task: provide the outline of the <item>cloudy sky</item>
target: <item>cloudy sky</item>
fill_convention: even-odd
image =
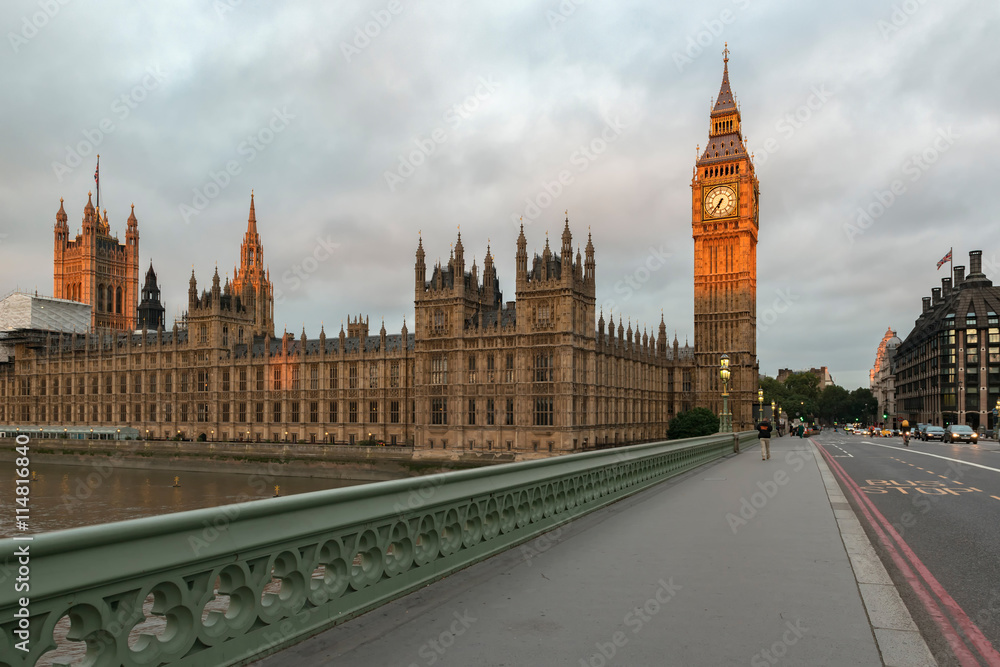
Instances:
[[[0,8],[0,78],[5,97],[0,108],[0,290],[52,291],[52,227],[61,196],[77,233],[100,152],[102,204],[122,241],[131,202],[139,219],[141,266],[156,265],[170,323],[184,308],[192,265],[203,288],[215,270],[232,275],[254,189],[258,226],[277,293],[277,329],[335,332],[349,313],[364,313],[394,332],[413,315],[413,255],[420,229],[429,260],[446,259],[460,224],[467,258],[481,260],[490,239],[505,299],[513,299],[516,218],[525,217],[529,251],[543,248],[547,230],[557,239],[567,209],[576,245],[592,230],[596,251],[599,304],[652,327],[664,311],[668,329],[692,340],[691,178],[697,145],[706,145],[710,104],[720,87],[723,43],[729,44],[731,81],[760,180],[761,207],[758,255],[758,352],[763,372],[826,365],[844,387],[865,386],[878,343],[887,326],[906,336],[920,311],[920,299],[945,275],[934,264],[953,246],[957,265],[981,248],[991,277],[1000,280],[995,179],[1000,172],[1000,56],[993,37],[1000,31],[1000,5],[989,0],[807,3],[775,0],[729,0],[694,3],[629,0],[602,4],[591,0],[416,3],[398,0],[277,3],[231,0],[159,3],[8,0]],[[636,280],[651,255],[669,259],[643,283]]]

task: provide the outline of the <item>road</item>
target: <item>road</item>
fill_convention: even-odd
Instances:
[[[825,431],[814,438],[839,481],[936,658],[943,665],[1000,665],[1000,534],[1000,445],[993,441],[972,445],[914,441],[904,448],[901,438],[874,438]]]

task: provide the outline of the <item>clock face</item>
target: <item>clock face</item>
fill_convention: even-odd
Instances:
[[[709,190],[705,197],[704,204],[706,216],[710,218],[719,218],[728,217],[734,215],[736,210],[737,200],[736,192],[731,186],[725,185],[720,185]]]

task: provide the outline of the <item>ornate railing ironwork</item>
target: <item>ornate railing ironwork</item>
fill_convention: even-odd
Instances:
[[[755,436],[750,432],[632,446],[290,496],[35,535],[30,543],[0,540],[0,667],[17,667],[41,664],[146,667],[164,664],[194,666],[240,665],[299,641],[594,510],[734,451],[734,437],[745,443]],[[19,566],[17,551],[29,545],[29,592],[15,592]],[[18,618],[20,597],[29,598],[27,619]]]

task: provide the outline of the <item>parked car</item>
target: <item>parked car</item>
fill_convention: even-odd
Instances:
[[[934,440],[943,441],[945,432],[944,428],[937,426],[929,425],[925,425],[921,432],[921,439],[925,441]]]
[[[950,425],[944,429],[944,442],[960,442],[973,443],[978,441],[978,435],[969,425]]]

